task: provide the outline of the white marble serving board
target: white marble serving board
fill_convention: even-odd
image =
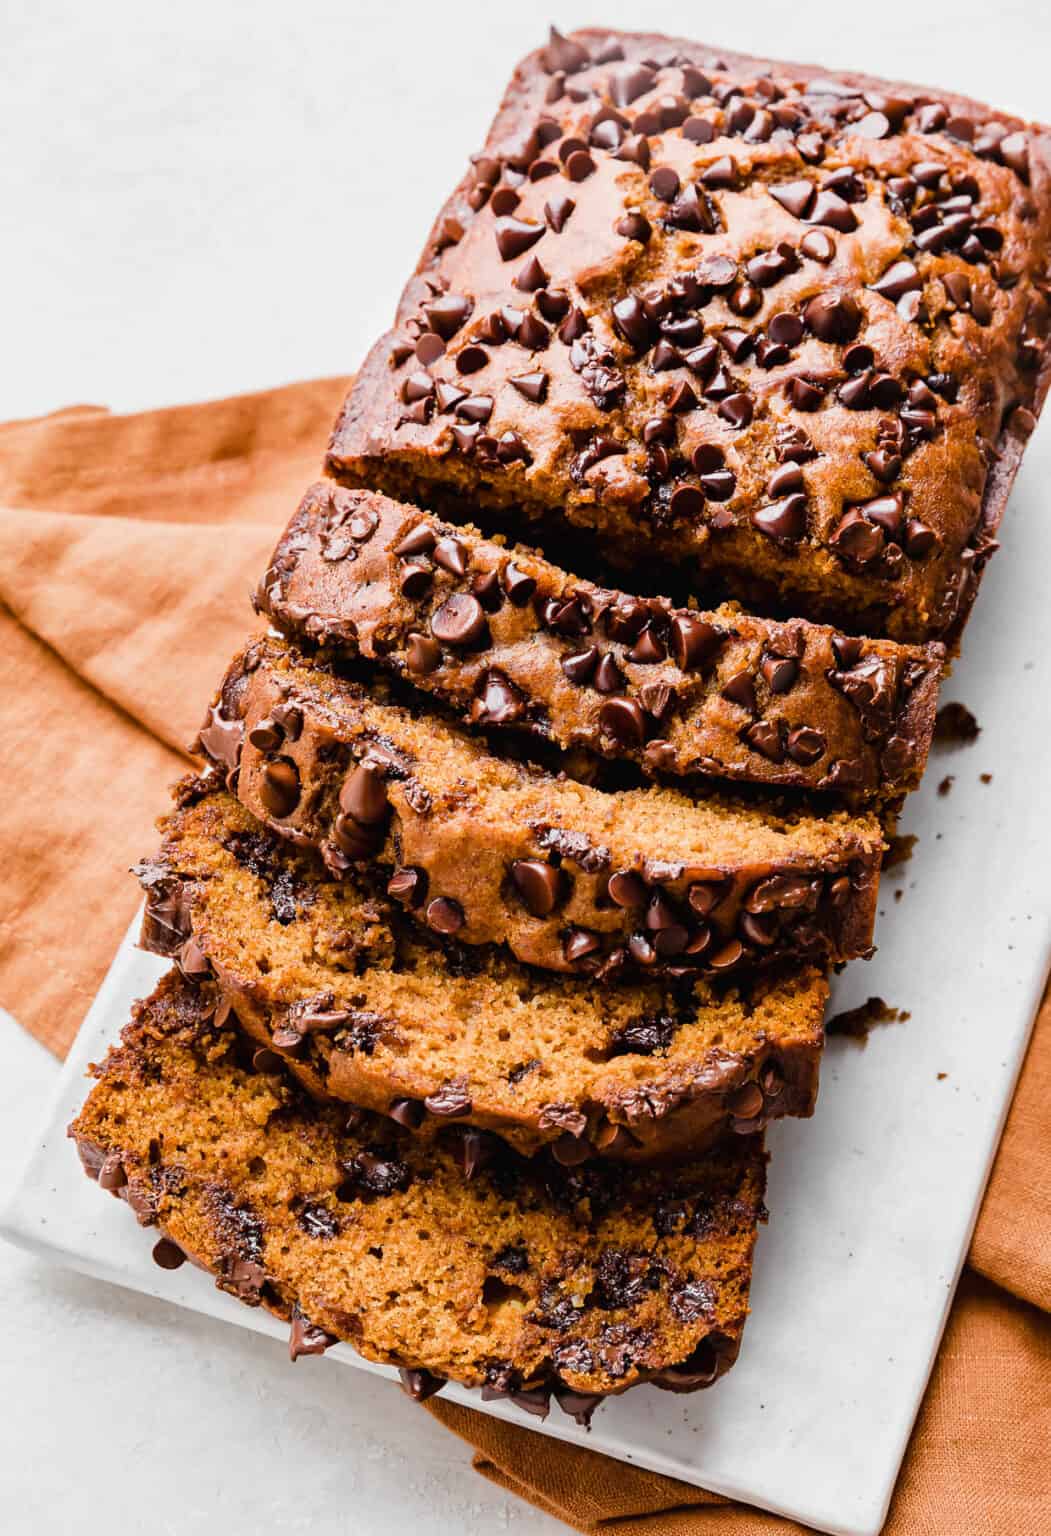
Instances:
[[[874,1029],[864,1047],[842,1038],[829,1041],[815,1119],[778,1124],[771,1132],[770,1223],[758,1246],[751,1317],[738,1365],[714,1390],[685,1398],[644,1387],[600,1407],[588,1434],[554,1408],[546,1424],[450,1386],[455,1400],[785,1515],[838,1536],[872,1536],[879,1531],[943,1327],[1051,957],[1051,913],[1045,869],[1051,856],[1046,770],[1051,688],[1050,521],[1040,492],[1051,468],[1051,438],[1046,430],[1035,439],[1005,522],[1002,552],[992,561],[960,661],[943,695],[967,703],[983,729],[976,743],[935,752],[923,789],[911,798],[901,830],[918,836],[913,858],[884,877],[874,960],[854,963],[836,983],[832,1012],[879,995],[910,1018]],[[164,1273],[151,1262],[149,1241],[121,1203],[104,1198],[82,1174],[64,1130],[85,1093],[84,1069],[116,1038],[132,999],[147,992],[163,966],[135,950],[129,934],[75,1042],[27,1167],[0,1222],[0,1233],[42,1255],[94,1275],[269,1334],[284,1334],[281,1324],[222,1295],[195,1269]],[[325,1359],[381,1372],[341,1345]],[[298,1370],[330,1368],[312,1360]]]

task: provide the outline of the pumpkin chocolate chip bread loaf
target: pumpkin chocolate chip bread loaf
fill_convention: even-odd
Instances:
[[[483,742],[437,717],[421,717],[304,661],[282,643],[268,640],[251,645],[232,665],[200,738],[200,746],[225,770],[246,808],[278,834],[316,846],[337,874],[356,864],[380,866],[394,895],[428,927],[470,944],[506,943],[520,960],[555,971],[610,973],[623,966],[693,968],[714,975],[789,959],[844,960],[870,950],[883,840],[878,818],[837,811],[821,817],[769,804],[738,804],[715,795],[696,800],[661,786],[605,791],[487,751]]]
[[[147,899],[142,941],[146,948],[176,959],[185,974],[212,980],[267,1060],[280,1056],[308,1090],[383,1113],[409,1128],[451,1121],[472,1126],[470,1158],[483,1160],[495,1132],[526,1154],[551,1144],[557,1159],[573,1164],[595,1155],[626,1160],[689,1152],[729,1130],[745,1134],[782,1115],[809,1116],[816,1096],[827,985],[814,969],[717,987],[687,976],[615,986],[594,978],[572,979],[531,971],[490,948],[467,949],[417,929],[394,904],[371,896],[353,875],[336,879],[313,853],[274,839],[229,793],[192,779],[180,789],[181,806],[164,824],[161,854],[138,868]]]
[[[553,39],[518,65],[484,147],[440,213],[390,331],[376,346],[353,385],[329,448],[334,476],[475,518],[481,506],[586,529],[604,559],[626,565],[657,558],[693,569],[695,584],[865,633],[909,640],[958,638],[1049,381],[1047,290],[1051,244],[1051,141],[1048,131],[945,92],[726,53],[675,38],[590,31]]]
[[[727,609],[712,613],[676,607],[664,597],[640,598],[576,579],[532,551],[503,545],[377,494],[324,483],[311,487],[279,544],[257,597],[257,607],[286,632],[380,664],[480,727],[523,731],[559,746],[637,762],[651,776],[711,775],[764,784],[841,792],[855,799],[891,799],[917,787],[928,756],[944,651],[940,645],[913,647],[849,636],[799,620],[778,622]]]
[[[87,1172],[163,1234],[154,1256],[169,1268],[186,1257],[213,1273],[220,1288],[289,1321],[292,1359],[346,1340],[367,1358],[401,1367],[406,1389],[421,1398],[451,1379],[544,1414],[550,1398],[585,1421],[601,1396],[647,1381],[679,1392],[707,1386],[734,1362],[746,1318],[756,1223],[763,1218],[764,1159],[760,1137],[745,1138],[673,1170],[615,1168],[564,1169],[546,1159],[529,1164],[503,1147],[485,1169],[465,1168],[459,1137],[408,1137],[389,1122],[310,1102],[282,1077],[241,1066],[236,1036],[205,993],[172,974],[142,1003],[102,1067],[88,1101],[70,1128]]]

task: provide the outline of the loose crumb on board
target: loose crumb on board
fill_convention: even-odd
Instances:
[[[972,744],[980,733],[981,728],[972,712],[960,702],[948,702],[937,711],[934,730],[934,741],[942,745],[949,746]]]
[[[993,780],[993,774],[988,772],[980,774],[980,782],[984,785],[990,784]]]
[[[907,863],[911,858],[918,839],[916,833],[889,837],[887,850],[884,855],[882,865],[884,871]]]
[[[949,774],[944,777],[938,784],[937,791],[939,797],[946,797],[950,792],[956,776]]]
[[[866,1044],[869,1033],[875,1026],[890,1023],[905,1023],[912,1015],[907,1011],[895,1008],[879,997],[869,997],[864,1004],[836,1015],[826,1023],[826,1034],[849,1038],[862,1046]]]

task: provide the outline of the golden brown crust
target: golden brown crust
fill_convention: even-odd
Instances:
[[[532,551],[498,542],[377,494],[322,482],[309,490],[277,547],[257,597],[257,607],[288,633],[373,662],[437,698],[479,729],[525,731],[559,747],[636,761],[647,774],[668,778],[702,776],[831,792],[857,800],[894,798],[916,787],[928,758],[944,648],[857,639],[797,620],[781,623],[728,609],[703,613],[674,605],[666,598],[641,599],[573,577]],[[485,625],[468,646],[437,642],[449,600],[474,596]]]
[[[751,601],[785,603],[796,613],[903,640],[957,639],[998,528],[1011,480],[1051,379],[1046,347],[1051,219],[1051,140],[1046,132],[962,98],[876,80],[737,56],[650,35],[581,34],[530,55],[517,69],[482,154],[442,210],[390,333],[374,349],[348,397],[328,459],[335,476],[454,509],[514,509],[588,530],[604,557],[625,564],[658,556]]]
[[[756,1224],[763,1216],[764,1155],[757,1136],[673,1170],[565,1170],[546,1161],[528,1164],[504,1149],[483,1168],[473,1166],[457,1133],[411,1138],[369,1116],[308,1103],[279,1076],[245,1070],[231,1028],[216,1021],[214,999],[171,974],[135,1013],[71,1129],[87,1173],[165,1235],[154,1256],[170,1268],[187,1256],[214,1274],[218,1287],[291,1321],[291,1358],[346,1340],[367,1358],[402,1366],[407,1388],[418,1397],[452,1379],[544,1409],[552,1393],[569,1412],[591,1411],[594,1397],[650,1380],[677,1391],[707,1385],[734,1361],[745,1321]]]

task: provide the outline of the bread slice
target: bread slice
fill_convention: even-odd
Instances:
[[[658,786],[608,792],[491,752],[460,726],[386,702],[269,640],[253,645],[232,663],[199,743],[227,772],[246,808],[282,836],[318,847],[332,870],[375,866],[421,922],[464,943],[506,943],[521,961],[574,974],[687,967],[713,977],[800,958],[835,963],[870,951],[883,838],[875,815],[813,814],[771,803],[743,803],[712,794],[700,799]]]
[[[186,973],[213,979],[258,1047],[280,1056],[311,1093],[347,1100],[415,1127],[453,1120],[498,1134],[526,1154],[548,1144],[565,1163],[602,1157],[640,1160],[691,1151],[730,1129],[748,1134],[776,1116],[811,1114],[816,1094],[827,989],[823,975],[811,968],[786,978],[765,977],[744,988],[686,977],[614,986],[600,979],[549,976],[522,966],[493,948],[464,946],[414,927],[394,903],[372,896],[359,876],[334,877],[310,850],[298,850],[270,834],[229,794],[191,781],[182,788],[182,804],[165,823],[161,854],[138,869],[147,894],[143,947],[176,958]]]
[[[472,1165],[456,1130],[416,1138],[370,1116],[310,1102],[281,1075],[248,1069],[209,989],[198,989],[173,971],[135,1012],[71,1129],[87,1173],[162,1233],[153,1255],[166,1268],[188,1258],[214,1275],[220,1289],[289,1320],[292,1359],[346,1340],[366,1358],[399,1366],[408,1391],[421,1398],[451,1379],[545,1414],[552,1394],[566,1411],[586,1420],[599,1398],[647,1381],[678,1391],[707,1386],[734,1362],[745,1322],[756,1224],[763,1216],[764,1156],[760,1137],[739,1138],[714,1153],[669,1171],[598,1166],[568,1170],[546,1159],[527,1163],[505,1148],[483,1169]]]
[[[496,541],[380,495],[321,482],[308,491],[275,551],[256,603],[286,633],[371,660],[434,696],[479,730],[526,732],[558,746],[636,762],[651,776],[701,776],[838,793],[856,799],[893,799],[918,785],[931,742],[944,647],[862,639],[799,620],[778,623],[727,607],[711,612],[676,607],[665,597],[640,598],[573,577],[531,550]],[[450,611],[459,612],[461,640],[448,640]]]
[[[627,569],[663,562],[698,592],[715,585],[744,600],[902,640],[957,640],[996,540],[1009,489],[1051,381],[1047,276],[1051,251],[1051,132],[959,96],[847,72],[742,56],[683,39],[604,31],[580,31],[518,63],[485,143],[440,211],[393,322],[357,372],[329,448],[332,475],[473,520],[499,517],[519,537],[524,519],[580,529],[594,553]]]

